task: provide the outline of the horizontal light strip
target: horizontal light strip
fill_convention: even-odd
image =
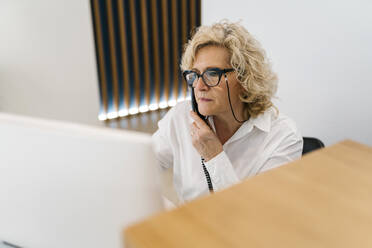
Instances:
[[[177,100],[172,100],[167,102],[165,101],[161,102],[158,104],[154,103],[149,105],[143,105],[139,107],[141,108],[130,108],[129,110],[125,109],[121,109],[118,113],[114,111],[106,114],[99,114],[98,119],[102,121],[109,119],[114,119],[120,117],[124,117],[130,115],[134,115],[140,113],[144,113],[149,111],[153,111],[159,109],[165,109],[165,108],[174,106],[179,102],[192,99],[189,96],[185,98],[182,97]]]

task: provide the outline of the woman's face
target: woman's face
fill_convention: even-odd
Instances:
[[[218,116],[232,116],[228,98],[227,88],[224,75],[221,78],[220,82],[217,86],[211,87],[205,85],[201,77],[198,80],[194,85],[194,89],[196,100],[198,104],[198,108],[200,113],[207,116],[211,115]],[[226,48],[215,46],[206,46],[199,50],[196,55],[192,70],[197,71],[200,75],[206,70],[210,68],[228,69],[232,67],[229,62],[230,56]],[[238,97],[243,89],[239,82],[237,81],[235,72],[228,72],[227,75],[230,92],[231,103],[235,113],[240,112],[243,108],[243,104]]]

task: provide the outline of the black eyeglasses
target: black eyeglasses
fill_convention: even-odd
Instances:
[[[195,87],[194,83],[196,83],[201,76],[203,81],[208,87],[213,87],[218,85],[223,74],[234,71],[234,69],[230,68],[229,69],[209,68],[201,74],[200,74],[195,71],[191,70],[187,70],[183,72],[183,76],[185,79],[187,84],[191,87]]]

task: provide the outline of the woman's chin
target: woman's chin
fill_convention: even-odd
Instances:
[[[206,116],[210,116],[214,114],[215,112],[214,110],[215,104],[212,103],[212,101],[208,102],[203,101],[199,101],[198,104],[198,109],[201,115]]]
[[[209,116],[213,115],[213,111],[211,109],[205,108],[199,108],[199,111],[201,115],[205,116]]]

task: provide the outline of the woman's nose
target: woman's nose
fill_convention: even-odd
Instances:
[[[198,78],[194,83],[195,86],[194,87],[195,89],[202,90],[207,90],[209,88],[204,82],[202,78],[203,77],[198,77]]]

